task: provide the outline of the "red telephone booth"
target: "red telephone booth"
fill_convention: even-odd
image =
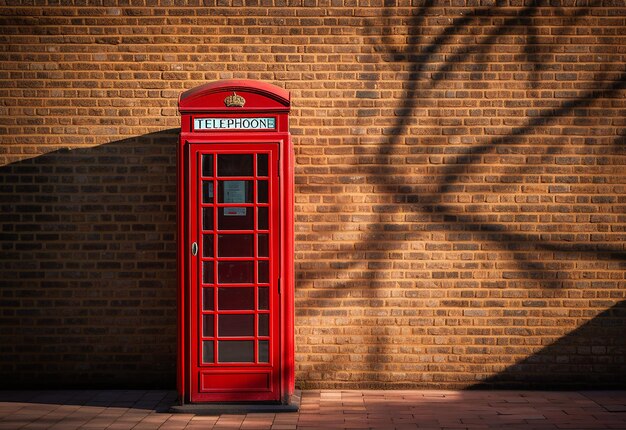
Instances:
[[[182,404],[205,404],[213,402],[262,402],[288,405],[294,390],[293,291],[293,152],[289,131],[290,96],[286,90],[270,84],[246,80],[226,80],[209,83],[182,93],[180,97],[181,129],[178,151],[179,295],[179,349],[178,390]]]

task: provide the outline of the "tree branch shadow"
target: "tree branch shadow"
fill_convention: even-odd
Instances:
[[[527,42],[524,47],[525,57],[534,63],[530,76],[530,88],[539,88],[540,55],[532,55],[531,45],[537,43],[537,30],[532,19],[542,2],[532,2],[491,30],[477,45],[461,48],[447,57],[441,66],[433,69],[431,59],[436,58],[450,39],[465,31],[467,26],[495,13],[493,8],[476,8],[466,15],[453,21],[429,44],[423,47],[419,29],[435,2],[429,1],[415,11],[409,27],[410,43],[404,52],[383,42],[374,48],[378,52],[387,52],[388,61],[409,63],[409,74],[405,83],[406,93],[396,111],[397,122],[389,127],[389,143],[379,146],[372,165],[359,166],[359,172],[372,179],[370,183],[382,183],[377,190],[395,204],[377,204],[374,213],[428,215],[436,224],[431,229],[458,233],[466,239],[488,243],[497,250],[511,253],[515,266],[507,275],[519,279],[518,288],[524,288],[521,282],[524,278],[536,280],[535,284],[546,289],[563,289],[573,285],[560,261],[546,262],[546,255],[557,255],[564,259],[580,259],[610,261],[614,269],[626,268],[626,249],[624,245],[566,239],[559,242],[543,239],[544,234],[511,231],[488,215],[460,213],[450,197],[463,189],[462,179],[489,154],[507,154],[499,148],[523,143],[526,137],[543,128],[549,128],[566,116],[586,115],[584,110],[604,99],[616,97],[626,86],[626,71],[600,73],[594,81],[594,87],[574,99],[562,102],[556,107],[540,108],[518,126],[510,126],[507,134],[497,137],[485,137],[486,143],[465,145],[463,152],[445,155],[450,160],[437,167],[437,177],[442,179],[430,186],[400,183],[404,167],[394,167],[392,156],[404,137],[410,134],[409,124],[418,106],[420,88],[436,88],[457,65],[468,61],[471,55],[487,56],[495,45],[498,37],[512,33],[518,24],[528,25]],[[377,303],[377,288],[388,284],[370,280],[384,277],[390,266],[377,269],[376,262],[364,264],[358,257],[341,262],[341,269],[348,274],[353,271],[365,270],[359,282],[345,282],[332,289],[321,288],[310,300],[297,300],[304,316],[318,311],[310,311],[324,301],[323,307],[345,308],[366,281],[372,290],[362,297]],[[395,226],[374,220],[361,230],[372,232],[365,234],[363,240],[355,245],[355,251],[366,250],[375,255],[406,249],[402,244],[421,236],[409,226]],[[355,370],[369,372],[374,386],[378,380],[384,386],[387,355],[397,352],[398,348],[389,349],[398,330],[388,330],[384,327],[373,327],[365,337],[368,350],[364,353],[368,368]],[[591,2],[588,7],[578,7],[567,23],[574,27],[578,19],[587,15],[598,2]],[[437,314],[422,296],[421,306],[412,307],[411,313],[416,316]],[[340,372],[344,363],[331,360],[315,369],[328,372]],[[390,313],[369,309],[370,319],[383,323]],[[549,144],[546,152],[557,155],[564,146],[559,142]],[[382,14],[387,22],[393,22],[393,14],[385,9]],[[521,166],[517,175],[532,171],[532,166]],[[624,153],[624,148],[615,144],[611,149],[616,154]],[[366,25],[365,34],[374,35],[374,24]],[[352,322],[362,326],[367,319],[367,315]],[[484,65],[478,64],[473,69],[482,76]],[[502,174],[500,182],[507,183],[507,174]],[[345,311],[339,315],[349,320],[349,314]],[[383,30],[383,35],[393,33]],[[474,266],[480,268],[480,261]],[[515,281],[505,281],[515,285]]]

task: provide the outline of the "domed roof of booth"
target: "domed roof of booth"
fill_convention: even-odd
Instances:
[[[179,97],[178,107],[181,113],[216,111],[225,112],[248,111],[290,111],[290,93],[285,89],[269,83],[253,80],[233,79],[215,81],[193,88],[182,93]]]

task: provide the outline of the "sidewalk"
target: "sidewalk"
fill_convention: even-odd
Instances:
[[[303,391],[301,407],[299,413],[198,416],[187,414],[172,414],[167,411],[177,395],[173,392],[160,390],[112,391],[76,391],[0,391],[0,429],[56,430],[97,429],[117,430],[236,429],[316,430],[321,429],[473,429],[541,430],[556,429],[626,429],[626,391],[541,392],[537,391],[433,391],[423,390],[387,391],[343,391],[337,390]]]

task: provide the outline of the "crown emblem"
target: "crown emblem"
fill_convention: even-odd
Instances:
[[[245,104],[246,100],[242,96],[238,95],[233,90],[233,94],[229,96],[224,99],[224,104],[228,107],[243,107]]]

